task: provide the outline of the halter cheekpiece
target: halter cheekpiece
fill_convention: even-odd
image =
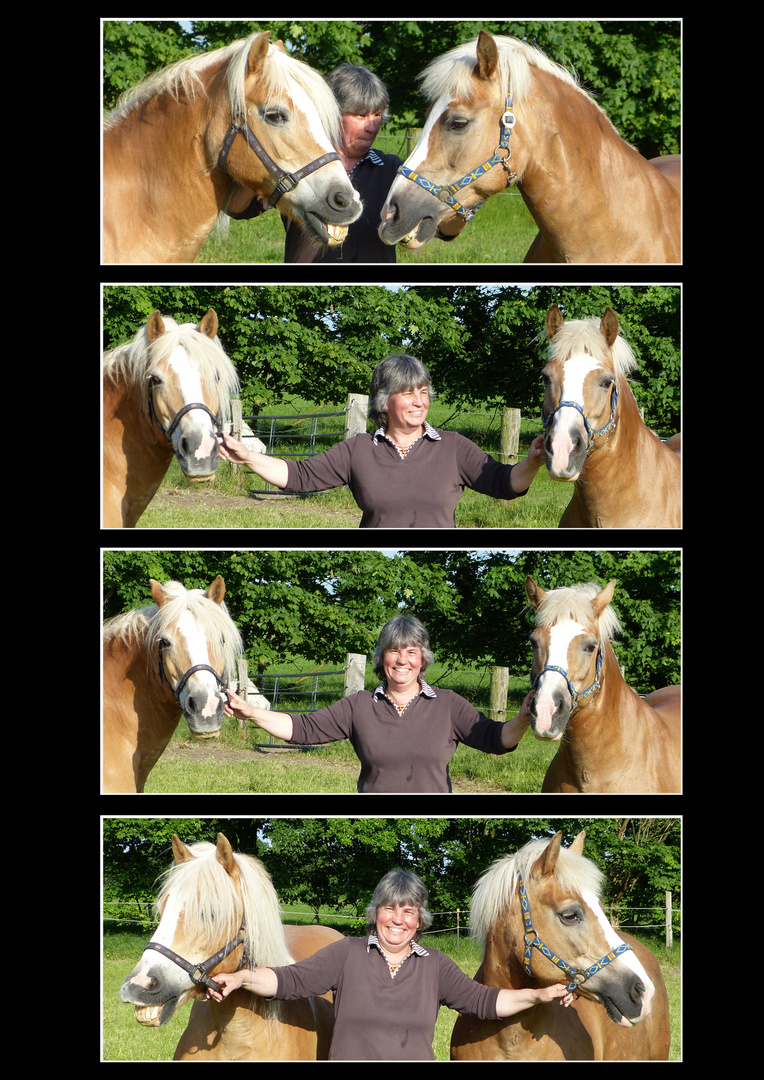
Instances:
[[[243,113],[239,113],[234,116],[230,127],[223,141],[216,165],[229,176],[226,166],[229,152],[237,135],[242,135],[250,148],[277,182],[274,190],[267,198],[270,206],[274,208],[282,195],[293,190],[304,177],[333,161],[340,160],[336,152],[326,153],[295,172],[289,173],[282,169],[269,155],[250,127]]]
[[[158,662],[160,679],[168,688],[176,701],[180,704],[180,696],[188,681],[192,675],[199,671],[208,671],[214,676],[222,691],[227,695],[228,682],[224,672],[221,676],[212,666],[205,664],[194,665],[185,672],[175,687],[170,683],[165,671],[163,659],[163,652],[166,647],[167,643],[160,640],[158,644]]]
[[[576,968],[566,962],[550,949],[539,936],[533,924],[527,891],[522,876],[519,881],[519,888],[524,927],[525,940],[523,966],[526,975],[532,976],[532,957],[534,948],[564,972],[570,981],[566,986],[567,993],[573,993],[588,979],[627,951],[632,951],[632,947],[625,942],[607,954],[588,968]]]
[[[220,993],[220,987],[208,974],[209,970],[214,967],[224,959],[246,940],[244,919],[236,936],[215,954],[204,961],[197,964],[193,964],[172,950],[158,942],[150,941],[145,947],[144,952],[149,950],[156,951],[186,971],[194,984],[202,985]],[[239,969],[250,964],[248,958],[243,954]]]
[[[555,414],[564,407],[572,408],[580,414],[583,420],[588,439],[587,456],[595,447],[595,439],[605,435],[609,438],[616,427],[616,411],[619,395],[617,382],[615,382],[611,399],[611,405],[610,418],[604,426],[595,430],[592,425],[584,409],[578,402],[570,400],[561,400],[553,410],[547,415],[542,407],[542,419],[544,431],[546,431]]]
[[[601,683],[600,679],[604,656],[603,650],[600,642],[598,649],[594,680],[590,686],[581,692],[577,691],[569,677],[567,670],[557,665],[546,664],[535,678],[531,677],[531,690],[535,691],[540,679],[545,672],[552,671],[561,675],[566,682],[571,698],[571,712],[582,702],[598,693],[601,688]]]
[[[501,128],[500,139],[491,158],[479,165],[475,170],[449,185],[438,185],[402,164],[398,169],[398,173],[433,194],[441,201],[448,205],[468,222],[472,220],[484,203],[480,203],[469,210],[453,197],[455,193],[468,186],[497,165],[502,165],[507,173],[506,186],[510,186],[517,181],[517,175],[510,170],[509,163],[512,151],[509,145],[509,140],[516,121],[513,109],[513,98],[509,91],[506,96],[505,110],[500,122]],[[506,155],[502,155],[499,151],[506,151]]]

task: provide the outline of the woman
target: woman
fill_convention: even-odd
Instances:
[[[230,690],[226,713],[251,720],[275,737],[298,744],[323,744],[348,738],[362,764],[356,790],[361,793],[427,793],[452,791],[448,766],[459,743],[499,756],[515,748],[530,724],[530,692],[516,717],[505,722],[493,722],[455,692],[429,686],[421,676],[433,659],[426,630],[418,618],[396,615],[383,626],[373,657],[374,671],[384,680],[373,692],[361,691],[313,713],[286,713],[256,708]]]
[[[219,453],[224,460],[245,465],[270,484],[293,493],[317,492],[347,484],[362,512],[361,528],[455,528],[455,510],[466,486],[497,499],[511,499],[526,493],[544,460],[543,436],[535,437],[526,459],[516,465],[501,465],[460,433],[433,428],[426,419],[432,392],[430,373],[422,362],[405,354],[388,356],[375,369],[370,389],[369,416],[376,428],[373,435],[364,433],[341,442],[322,453],[301,462],[283,460],[251,451],[231,436],[225,435]]]
[[[427,891],[421,879],[414,873],[399,870],[388,873],[378,884],[366,913],[368,938],[345,938],[324,948],[305,961],[284,967],[247,969],[228,975],[214,975],[222,993],[208,989],[207,996],[219,1001],[240,987],[262,996],[291,1000],[334,991],[335,1024],[329,1060],[434,1060],[433,1045],[434,1030],[440,1004],[483,1019],[502,1019],[541,1003],[559,1000],[566,1008],[572,999],[562,984],[518,990],[484,986],[467,977],[452,960],[439,951],[418,945],[419,936],[431,923]]]

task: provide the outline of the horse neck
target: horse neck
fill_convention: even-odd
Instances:
[[[118,261],[193,261],[229,196],[231,183],[208,159],[209,151],[207,145],[208,106],[205,94],[199,91],[192,100],[182,93],[179,101],[165,91],[131,109],[104,133],[104,199],[112,188],[123,202],[121,214],[129,219],[123,227],[134,233],[132,241],[125,240],[128,250],[117,249]],[[117,208],[109,207],[108,218],[117,213]],[[140,228],[140,221],[151,223]]]
[[[559,751],[579,773],[583,762],[587,762],[587,771],[595,772],[597,761],[603,760],[611,771],[613,767],[614,754],[627,752],[630,738],[628,726],[622,725],[621,720],[627,710],[623,708],[624,700],[635,693],[625,684],[617,659],[609,640],[602,643],[603,661],[600,676],[600,690],[592,697],[591,701],[578,709],[568,723]]]
[[[522,964],[524,933],[518,897],[516,903],[504,913],[505,922],[494,925],[486,938],[483,960],[475,976],[475,980],[485,985],[507,987],[518,989],[528,986],[530,981],[524,971]]]
[[[519,189],[543,236],[545,258],[561,262],[585,262],[638,261],[639,229],[634,221],[640,217],[634,198],[624,198],[626,183],[650,189],[654,184],[653,172],[662,186],[669,183],[621,137],[591,99],[552,74],[533,67],[532,86],[526,98],[516,109],[517,123],[512,135],[513,166],[519,173]],[[624,240],[628,234],[628,255]]]
[[[637,508],[654,504],[656,500],[659,462],[662,455],[671,453],[647,427],[642,418],[634,395],[626,378],[622,377],[617,380],[619,398],[615,416],[615,431],[597,439],[574,486],[574,495],[566,525],[576,524],[582,527],[614,527],[639,523],[635,518]]]

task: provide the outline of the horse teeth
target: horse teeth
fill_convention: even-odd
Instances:
[[[327,224],[327,230],[329,237],[329,246],[336,246],[342,244],[346,240],[348,231],[348,226],[344,225],[337,225]]]
[[[135,1006],[135,1019],[144,1026],[159,1026],[159,1018],[161,1011],[161,1006]]]

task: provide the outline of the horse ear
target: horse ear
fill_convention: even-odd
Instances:
[[[217,575],[207,590],[206,597],[212,600],[218,605],[222,604],[225,594],[225,583],[222,575]]]
[[[601,332],[607,343],[608,347],[612,347],[618,335],[619,329],[619,321],[617,315],[609,306],[602,317],[600,328]]]
[[[216,849],[217,859],[226,871],[229,876],[234,876],[238,873],[238,869],[230,843],[224,834],[218,832]]]
[[[564,324],[564,320],[559,307],[555,303],[548,311],[546,317],[546,330],[549,338],[553,339],[557,332],[561,329]]]
[[[583,849],[586,833],[584,829],[577,835],[569,847],[568,850],[576,854],[581,855],[583,854]]]
[[[152,343],[165,333],[165,325],[159,311],[155,311],[149,318],[146,329],[149,342]]]
[[[529,600],[534,609],[537,610],[546,593],[535,582],[532,577],[528,576],[525,583],[526,591]]]
[[[561,846],[562,836],[562,832],[557,832],[554,836],[545,850],[533,866],[531,873],[534,878],[547,877],[553,873],[559,856]]]
[[[174,858],[177,864],[181,864],[194,858],[187,846],[179,839],[177,835],[173,835],[172,840],[172,849]]]
[[[169,598],[161,584],[153,578],[150,578],[151,593],[154,601],[158,608],[160,608],[168,602]]]
[[[613,579],[608,584],[591,603],[596,617],[599,618],[602,613],[611,602],[613,597],[615,588],[617,584],[617,580]]]
[[[286,54],[287,51],[283,42],[281,39],[280,39],[273,43],[275,47],[279,49],[281,52]]]
[[[199,332],[211,339],[216,337],[218,330],[218,318],[216,312],[210,308],[199,324]]]
[[[478,37],[476,50],[477,56],[477,63],[474,74],[477,78],[485,80],[492,78],[498,64],[498,50],[494,38],[486,32],[481,30]]]
[[[250,49],[247,64],[247,75],[253,75],[260,71],[263,64],[268,53],[270,42],[270,31],[266,31],[256,36]]]

